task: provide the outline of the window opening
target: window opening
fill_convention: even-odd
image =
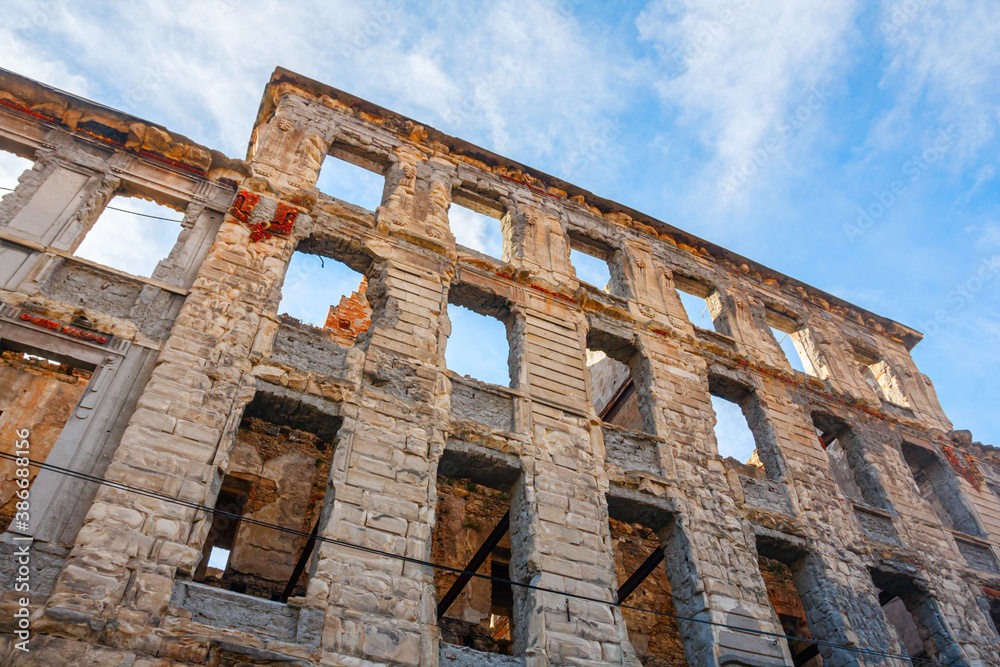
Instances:
[[[226,567],[231,551],[230,549],[225,549],[212,545],[207,563],[207,567],[213,568],[221,572],[225,571]]]
[[[844,495],[856,502],[880,509],[886,509],[887,505],[881,486],[869,463],[865,461],[861,451],[861,445],[856,436],[846,423],[835,417],[824,413],[812,413],[812,419],[819,442],[826,451],[834,478]]]
[[[939,659],[939,649],[935,642],[935,635],[947,636],[946,630],[941,626],[933,599],[916,585],[911,578],[905,575],[871,570],[871,576],[879,596],[879,603],[887,620],[895,629],[905,654],[911,658],[926,658],[934,660]]]
[[[770,307],[766,307],[765,312],[766,321],[771,333],[784,354],[791,367],[795,370],[815,376],[819,375],[818,370],[821,366],[817,353],[809,338],[809,333],[806,328],[799,326],[798,322],[794,317],[778,311]]]
[[[712,288],[697,280],[678,274],[673,274],[674,284],[689,321],[697,327],[708,330],[717,331],[716,318],[721,317],[721,304],[718,298],[718,294]]]
[[[972,513],[964,501],[951,467],[944,464],[934,452],[903,441],[902,452],[905,460],[912,474],[921,496],[932,508],[944,526],[950,529],[978,537],[985,537]]]
[[[504,581],[511,580],[511,554],[510,521],[511,493],[520,476],[517,471],[499,464],[493,465],[474,455],[459,453],[447,448],[439,466],[439,473],[446,471],[456,476],[439,474],[437,478],[438,497],[435,526],[432,538],[432,560],[451,567],[492,576],[504,582],[436,569],[434,575],[438,603],[437,612],[442,641],[486,652],[512,655],[517,623],[512,586]]]
[[[4,341],[4,348],[0,353],[0,450],[9,455],[26,456],[41,461],[45,461],[83,393],[95,367],[77,363],[68,358]],[[18,493],[26,488],[29,492],[39,471],[37,467],[29,467],[28,487],[21,486],[14,461],[0,459],[0,529],[6,529],[17,512]],[[17,436],[17,432],[26,429],[30,432],[28,452],[15,446],[24,439]]]
[[[714,428],[720,456],[735,458],[741,462],[762,467],[758,457],[756,444],[753,433],[750,429],[739,405],[717,396],[712,396],[711,400],[712,408],[716,417],[716,423]]]
[[[992,595],[986,599],[986,612],[998,637],[1000,637],[1000,597],[992,596]]]
[[[882,401],[908,409],[910,405],[902,389],[902,385],[891,366],[886,360],[880,358],[875,352],[854,347],[854,355],[858,366],[858,370],[864,380]]]
[[[254,596],[284,602],[290,595],[303,595],[307,583],[306,564],[312,556],[340,418],[294,399],[279,397],[260,392],[246,408],[237,433],[228,469],[222,482],[208,536],[203,548],[202,559],[194,572],[194,580],[208,585]],[[269,527],[242,521],[244,517],[307,533],[310,537],[298,536]]]
[[[664,539],[672,524],[672,518],[659,508],[642,506],[630,498],[618,498],[609,493],[608,497],[609,527],[617,586],[617,602],[677,616],[669,569],[671,565],[666,552],[671,547]],[[631,643],[640,662],[647,665],[686,665],[680,629],[674,618],[622,608],[621,611]]]
[[[607,261],[571,247],[571,263],[575,270],[578,279],[602,291],[609,292],[610,274]]]
[[[632,297],[622,264],[622,253],[602,241],[588,237],[575,231],[570,231],[568,235],[570,246],[570,260],[578,280],[599,290],[617,297],[625,299]]]
[[[352,347],[358,335],[367,331],[370,325],[372,310],[367,298],[367,282],[365,276],[347,265],[333,258],[309,252],[315,245],[311,244],[305,246],[309,250],[297,250],[293,253],[285,275],[278,311],[283,317],[327,331],[334,340],[345,347]]]
[[[32,169],[34,162],[30,159],[2,150],[0,150],[0,197],[15,189],[18,185],[19,177],[26,171]]]
[[[514,362],[509,338],[513,334],[509,327],[510,311],[503,299],[466,285],[453,285],[449,295],[449,303],[447,313],[452,328],[445,349],[446,366],[451,371],[486,383],[511,387],[516,374],[512,366]]]
[[[773,327],[769,327],[772,334],[779,345],[786,359],[794,370],[801,372],[806,372],[802,362],[790,334],[782,331]]]
[[[647,362],[631,342],[600,331],[593,330],[588,333],[586,356],[592,401],[595,410],[603,422],[627,429],[655,434],[651,393],[649,387],[651,372]]]
[[[784,634],[808,639],[813,637],[809,625],[809,594],[814,587],[811,583],[809,558],[796,547],[784,541],[757,536],[757,544],[759,569],[765,585],[769,601],[782,626]],[[804,641],[790,641],[782,639],[789,649],[795,667],[821,667],[824,663],[817,644]],[[806,597],[801,596],[804,589]]]
[[[181,224],[182,214],[173,208],[150,201],[128,196],[115,196],[102,212],[73,254],[78,257],[137,276],[151,277],[160,261],[167,257],[175,245],[182,230]]]
[[[385,186],[384,168],[375,161],[339,147],[334,147],[324,161],[315,187],[323,193],[373,212],[381,205]]]
[[[719,456],[736,458],[740,462],[762,469],[764,478],[780,479],[782,468],[775,435],[755,394],[752,390],[728,378],[712,375],[709,379],[712,408],[716,418],[714,428]]]
[[[448,213],[450,228],[458,244],[496,259],[501,259],[504,254],[504,244],[501,223],[502,211],[478,200],[462,196],[456,193]]]

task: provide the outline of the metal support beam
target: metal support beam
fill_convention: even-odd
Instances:
[[[650,555],[635,571],[622,586],[618,589],[617,596],[618,603],[623,603],[648,576],[664,559],[664,553],[662,548],[658,546]]]
[[[303,549],[302,553],[297,561],[289,580],[280,598],[280,602],[286,602],[294,590],[314,549],[318,532],[318,528],[321,516],[317,520]]]
[[[472,558],[457,579],[439,602],[437,613],[438,619],[444,615],[472,577],[472,573],[476,572],[508,531],[510,515],[508,510],[500,520]]]
[[[815,657],[819,655],[819,647],[815,644],[811,644],[793,657],[793,663],[795,667],[801,667]]]

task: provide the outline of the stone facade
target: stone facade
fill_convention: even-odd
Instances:
[[[265,90],[246,160],[229,159],[172,131],[0,71],[0,148],[35,161],[0,205],[0,332],[5,372],[35,373],[12,358],[27,353],[67,366],[70,374],[23,393],[1,391],[0,433],[31,424],[34,456],[131,487],[102,486],[45,469],[32,482],[30,526],[11,525],[1,541],[0,662],[13,665],[69,664],[144,667],[224,665],[901,665],[907,661],[848,649],[921,653],[951,665],[999,665],[1000,454],[953,427],[909,354],[920,334],[661,222],[333,88],[278,68]],[[176,245],[147,279],[74,257],[75,250],[113,196],[140,196],[174,208],[183,219]],[[341,304],[347,327],[312,328],[277,313],[286,268],[296,249],[342,262],[366,277],[364,288]],[[510,348],[509,388],[457,376],[445,367],[451,303],[503,321]],[[342,159],[384,176],[383,202],[374,212],[331,197],[314,187],[325,159]],[[436,607],[457,576],[419,561],[463,568],[505,509],[510,525],[479,572],[505,572],[511,583],[478,579],[467,586],[439,623]],[[739,403],[758,444],[751,466],[718,456],[711,396]],[[497,259],[455,244],[447,215],[453,202],[497,217],[505,241]],[[31,537],[31,653],[17,650],[13,561],[16,538]],[[615,424],[600,419],[612,392],[590,375],[588,349],[626,366],[632,394]],[[581,246],[607,260],[612,281],[604,292],[576,280],[569,249]],[[707,298],[716,331],[696,329],[685,315],[677,289]],[[40,391],[61,393],[65,426],[29,415]],[[613,606],[619,590],[646,561],[656,566],[625,603],[680,618]],[[810,374],[792,371],[769,327],[790,332]],[[827,643],[818,650],[757,632],[807,636]],[[231,553],[223,566],[207,564],[214,545]]]

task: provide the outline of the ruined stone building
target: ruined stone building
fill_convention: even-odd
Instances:
[[[245,159],[229,158],[172,131],[9,73],[0,74],[0,149],[24,158],[26,170],[0,204],[0,445],[9,456],[27,429],[31,458],[49,466],[30,468],[30,522],[17,521],[18,463],[0,458],[0,509],[6,530],[0,543],[0,664],[144,667],[192,665],[748,665],[904,665],[903,653],[949,665],[1000,665],[1000,454],[953,427],[909,353],[921,334],[648,216],[315,81],[278,68],[265,90]],[[146,276],[86,259],[78,250],[102,215],[132,198],[157,202],[181,218],[175,245]],[[444,360],[456,305],[500,321],[507,332],[509,386],[491,384],[450,371]],[[344,264],[364,277],[315,327],[279,312],[288,264],[302,253]],[[371,211],[316,189],[321,169],[342,160],[385,180],[380,204]],[[738,404],[757,445],[747,462],[719,457],[712,399]],[[449,222],[460,207],[485,215],[503,237],[501,258],[458,245]],[[30,652],[19,651],[15,551],[30,536]],[[605,263],[610,279],[604,288],[577,279],[575,251]],[[680,296],[697,298],[712,320],[695,327]],[[794,370],[778,342],[792,339],[803,371]]]

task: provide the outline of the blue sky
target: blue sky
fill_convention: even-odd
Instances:
[[[944,407],[958,428],[970,428],[976,439],[1000,445],[1000,271],[989,270],[1000,254],[1000,191],[996,174],[1000,117],[1000,4],[992,0],[910,0],[806,2],[799,0],[661,0],[593,5],[577,0],[401,3],[259,3],[242,0],[73,4],[8,0],[0,36],[0,66],[157,122],[234,156],[242,157],[264,84],[278,65],[341,88],[660,218],[838,296],[926,332],[913,354],[922,371],[933,379]],[[365,178],[324,176],[324,189],[349,201],[366,197]],[[487,222],[462,222],[463,233],[486,238]],[[0,178],[14,168],[0,161]]]

